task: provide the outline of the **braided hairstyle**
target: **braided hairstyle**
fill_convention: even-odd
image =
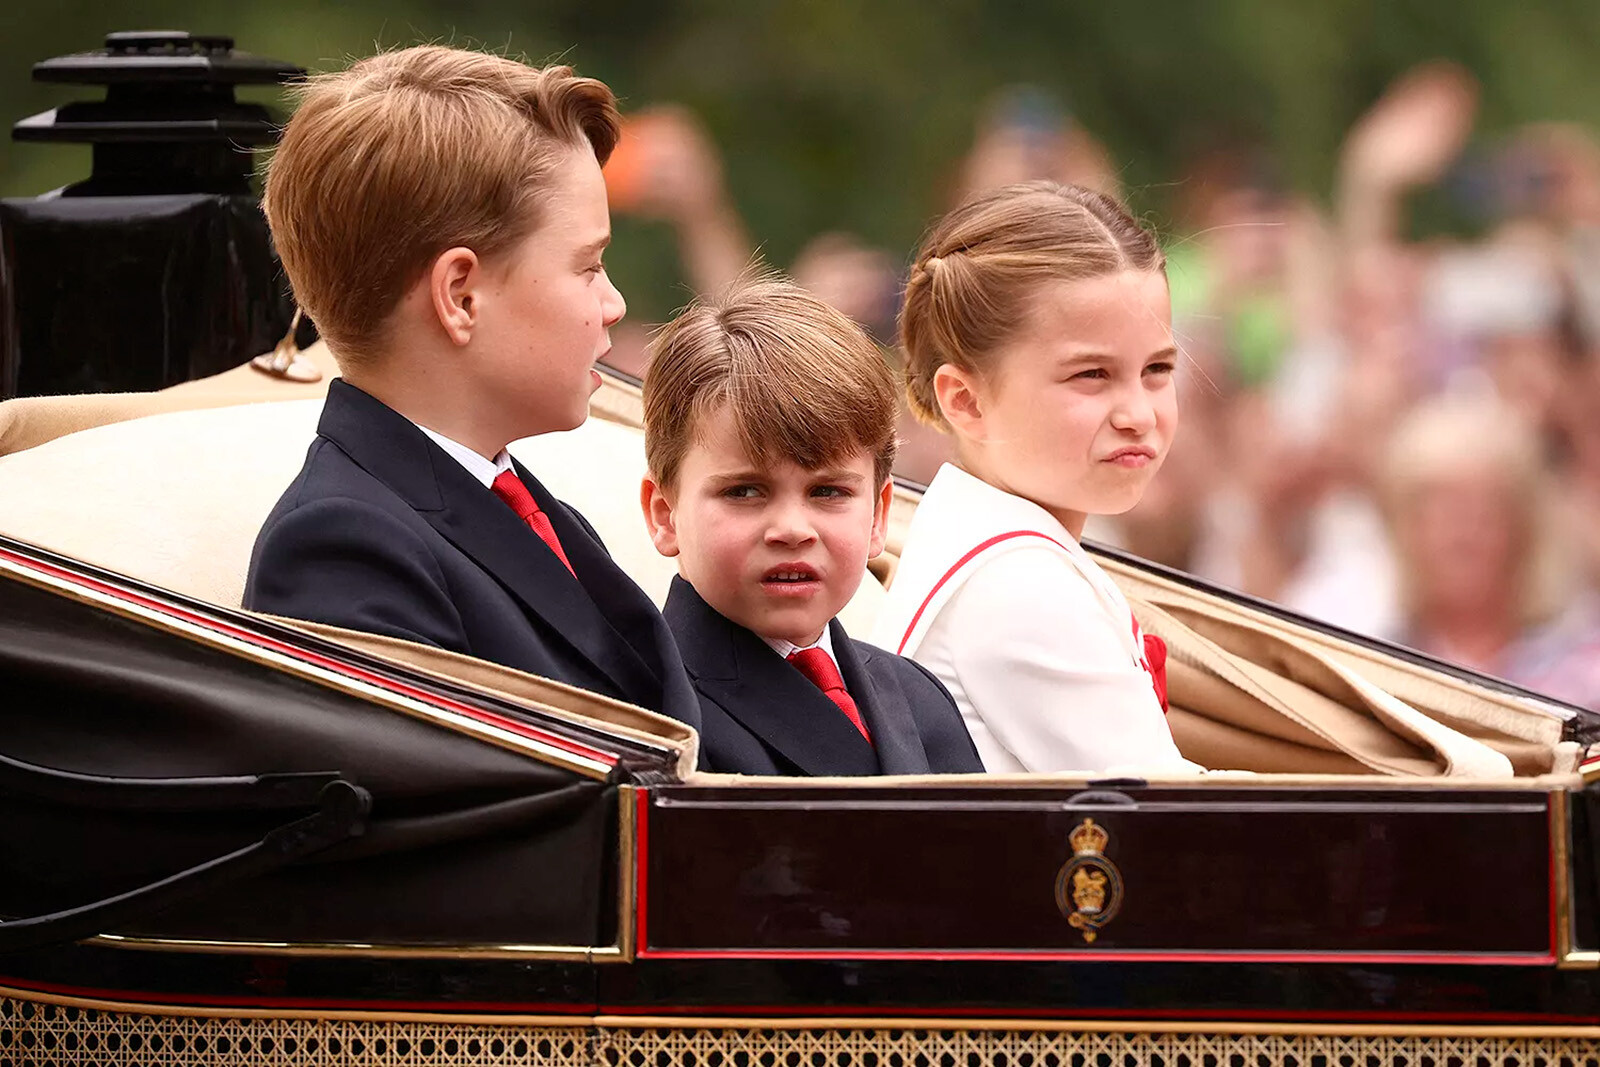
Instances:
[[[1165,257],[1153,234],[1133,218],[1116,199],[1084,188],[1047,181],[1035,181],[1007,186],[972,197],[938,221],[924,239],[909,278],[899,320],[900,343],[904,354],[907,398],[912,412],[926,424],[948,430],[934,390],[934,372],[947,363],[977,374],[987,372],[992,355],[1025,321],[1028,302],[1040,284],[1084,280],[1131,270],[1165,272]]]

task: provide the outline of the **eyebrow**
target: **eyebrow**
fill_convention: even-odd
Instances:
[[[835,467],[833,468],[820,468],[809,472],[814,480],[830,482],[860,482],[866,479],[858,472],[845,468]]]
[[[1104,363],[1115,362],[1117,357],[1099,350],[1083,350],[1061,356],[1057,361],[1057,366],[1064,366],[1082,363]],[[1174,344],[1145,356],[1143,362],[1162,359],[1176,359],[1179,355],[1178,349]]]
[[[740,484],[750,482],[763,481],[769,476],[753,468],[720,473],[710,475],[710,481],[717,484]]]
[[[612,233],[608,232],[601,237],[581,247],[576,254],[581,257],[596,254],[608,247],[612,239]]]
[[[768,481],[772,473],[753,468],[711,474],[709,481],[721,485]],[[866,481],[865,477],[859,473],[845,468],[819,468],[807,471],[808,479],[815,482],[829,482],[852,483]]]

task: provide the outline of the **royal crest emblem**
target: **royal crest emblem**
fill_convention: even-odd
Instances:
[[[1056,881],[1056,903],[1070,925],[1081,932],[1086,943],[1095,942],[1099,932],[1117,913],[1122,902],[1123,882],[1118,868],[1102,854],[1109,840],[1109,833],[1087,817],[1068,837],[1075,855],[1061,868]]]

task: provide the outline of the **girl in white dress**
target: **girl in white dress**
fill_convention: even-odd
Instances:
[[[1078,542],[1087,515],[1122,513],[1136,504],[1167,453],[1179,420],[1173,376],[1177,358],[1163,256],[1154,238],[1109,197],[1076,187],[1036,181],[979,195],[944,217],[925,239],[909,281],[901,322],[909,401],[917,416],[953,435],[956,459],[935,475],[914,517],[873,641],[929,667],[954,695],[987,770],[1087,773],[1197,771],[1180,755],[1165,721],[1164,648],[1142,636],[1123,595]]]

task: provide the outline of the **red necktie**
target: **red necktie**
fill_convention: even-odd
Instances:
[[[570,572],[575,573],[560,543],[549,517],[540,508],[527,488],[513,470],[508,469],[499,473],[492,484],[492,489],[549,547],[560,561]]]
[[[813,647],[791,653],[787,658],[805,677],[820,688],[829,699],[833,701],[870,744],[871,737],[857,706],[847,691],[842,678],[831,656],[821,647]]]

